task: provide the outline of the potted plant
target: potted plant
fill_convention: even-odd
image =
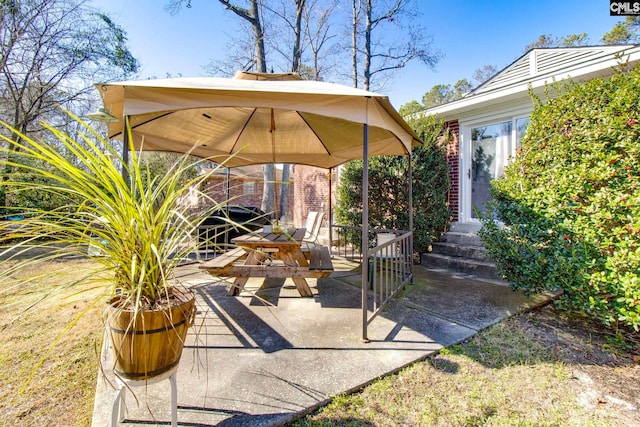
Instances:
[[[154,177],[135,152],[131,151],[131,160],[124,166],[121,158],[112,146],[90,127],[74,117],[85,127],[76,139],[46,124],[47,135],[39,140],[32,139],[3,123],[4,127],[17,138],[1,137],[5,142],[0,149],[0,167],[4,172],[0,188],[9,197],[27,193],[37,188],[38,193],[65,200],[65,205],[50,209],[26,204],[4,208],[9,213],[20,213],[24,218],[17,224],[0,224],[0,251],[5,259],[12,261],[0,275],[9,276],[17,270],[38,262],[79,255],[93,257],[111,276],[108,287],[107,325],[115,358],[115,373],[125,378],[143,380],[167,371],[178,364],[187,330],[194,320],[195,308],[193,292],[175,283],[172,276],[175,268],[200,243],[193,238],[196,227],[209,212],[198,214],[181,202],[200,187],[213,172],[195,174],[203,160],[194,160],[185,154],[167,173]],[[219,205],[212,203],[211,209],[218,209]]]

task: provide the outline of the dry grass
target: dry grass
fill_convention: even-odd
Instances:
[[[0,349],[0,426],[89,426],[91,421],[103,325],[101,318],[102,304],[94,305],[96,301],[102,301],[101,290],[91,289],[93,285],[70,287],[60,286],[95,268],[95,264],[86,260],[75,260],[61,263],[48,263],[45,267],[23,272],[13,283],[3,282],[0,294],[0,327],[3,345]],[[29,282],[22,280],[28,277],[37,277],[37,281]],[[28,311],[23,310],[38,301],[40,302]],[[67,332],[66,327],[75,322],[75,326]],[[35,370],[44,357],[43,366]],[[32,375],[31,381],[25,386],[25,381]],[[41,301],[43,295],[48,296]]]

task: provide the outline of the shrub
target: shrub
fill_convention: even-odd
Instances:
[[[426,143],[413,149],[412,163],[413,175],[414,247],[416,252],[426,252],[433,241],[437,239],[449,219],[449,211],[446,202],[446,196],[449,189],[449,171],[443,146],[436,139],[443,125],[432,117],[414,119],[410,123]],[[369,159],[369,223],[373,228],[396,229],[407,230],[409,224],[407,159],[399,156],[382,156]],[[341,225],[359,226],[362,221],[362,187],[363,161],[354,161],[347,164],[342,170],[337,195],[336,217]],[[354,233],[351,242],[358,246],[357,237]]]
[[[608,80],[598,78],[584,84],[553,85],[561,95],[552,99],[547,92],[546,101],[534,97],[535,106],[530,123],[516,159],[506,168],[505,177],[494,181],[491,189],[493,200],[485,213],[481,213],[483,226],[479,233],[501,273],[518,289],[534,292],[545,290],[563,291],[557,303],[564,309],[585,314],[613,328],[624,325],[640,330],[640,67],[627,72],[619,70]]]

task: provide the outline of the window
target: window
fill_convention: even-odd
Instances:
[[[470,180],[470,186],[471,208],[468,212],[472,218],[477,218],[476,209],[484,210],[484,206],[490,197],[491,181],[504,175],[505,168],[516,154],[516,149],[520,144],[529,122],[529,117],[519,117],[513,119],[471,128],[470,155],[470,164],[468,168],[468,176]]]
[[[255,181],[244,181],[243,188],[243,194],[255,194],[256,192],[256,185]]]
[[[516,148],[520,146],[521,145],[521,141],[524,135],[529,124],[529,117],[525,117],[521,118],[517,118],[516,121]]]
[[[510,121],[475,128],[472,129],[472,180],[487,183],[503,174],[505,165],[512,154],[514,150],[513,141],[511,137],[512,129],[512,123]]]

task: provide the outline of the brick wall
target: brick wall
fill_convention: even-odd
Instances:
[[[448,142],[447,147],[447,159],[450,170],[450,182],[451,186],[448,197],[449,209],[452,216],[452,221],[458,221],[459,217],[459,212],[460,206],[459,202],[460,198],[460,172],[459,167],[460,163],[459,142],[459,124],[457,120],[445,123],[445,129],[448,129],[451,137]]]
[[[329,171],[325,169],[302,165],[296,165],[294,171],[294,181],[296,184],[294,188],[294,194],[295,204],[293,212],[294,223],[298,226],[303,226],[307,216],[310,211],[314,211],[325,212],[328,217],[329,211]],[[335,174],[331,180],[335,189]],[[327,223],[328,219],[327,216],[323,225]],[[334,198],[331,202],[335,203]]]
[[[262,196],[262,181],[241,179],[231,177],[229,181],[229,191],[228,195],[230,200],[230,204],[246,206],[256,206],[260,208]],[[212,201],[204,201],[205,204],[209,206],[214,203],[223,203],[227,198],[226,185],[224,176],[214,176],[208,181],[205,193],[214,200]]]
[[[263,180],[258,178],[234,177],[232,175],[229,181],[229,194],[230,204],[235,205],[260,207],[262,202],[263,186]],[[226,178],[224,175],[215,175],[207,182],[205,192],[213,201],[207,200],[201,201],[205,207],[209,207],[214,203],[223,203],[227,198],[226,186],[225,182]],[[284,214],[292,218],[295,204],[293,195],[295,187],[293,180],[290,180],[288,185],[290,185],[287,212]],[[279,198],[280,184],[276,184],[276,191]]]

